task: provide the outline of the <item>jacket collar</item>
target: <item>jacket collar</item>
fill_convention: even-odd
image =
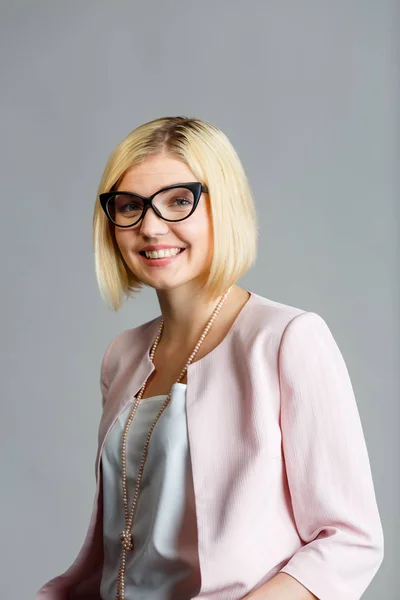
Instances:
[[[150,352],[162,320],[162,314],[151,321],[141,326],[140,343],[135,343],[129,350],[130,358],[127,366],[109,389],[107,401],[105,404],[99,429],[98,448],[96,459],[96,473],[99,475],[100,459],[104,443],[108,433],[117,418],[131,399],[136,396],[146,380],[156,368],[150,358]],[[214,359],[222,345],[226,344],[235,330],[239,328],[245,319],[258,295],[250,292],[250,297],[239,313],[227,334],[220,344],[204,357],[188,366],[187,376],[189,382],[191,374],[197,373],[203,362],[207,362]]]
[[[96,460],[96,473],[99,473],[99,464],[101,454],[106,437],[116,419],[130,400],[134,398],[142,387],[145,381],[156,368],[150,358],[150,351],[160,326],[162,315],[142,326],[143,330],[140,334],[140,344],[136,344],[129,350],[130,357],[126,367],[118,378],[112,382],[108,391],[108,395],[107,400],[104,406],[103,413],[100,423],[98,441],[98,448]]]

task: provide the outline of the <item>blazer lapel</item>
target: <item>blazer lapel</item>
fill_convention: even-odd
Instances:
[[[117,418],[124,409],[129,401],[139,392],[145,381],[154,370],[156,368],[150,358],[150,348],[155,339],[161,320],[161,316],[152,321],[142,333],[140,337],[142,343],[137,344],[137,336],[135,336],[135,346],[126,348],[130,358],[113,380],[108,391],[99,428],[98,445],[96,460],[96,473],[99,474],[100,460],[103,447],[108,434]]]

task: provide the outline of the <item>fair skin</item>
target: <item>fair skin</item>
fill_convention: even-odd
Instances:
[[[164,329],[155,357],[156,372],[150,377],[144,397],[158,393],[168,393],[172,383],[177,379],[181,370],[196,344],[218,302],[209,300],[204,293],[203,286],[210,265],[213,249],[213,234],[208,193],[202,195],[195,212],[186,220],[174,223],[162,220],[152,210],[148,210],[143,220],[131,228],[123,229],[115,227],[115,235],[118,246],[127,265],[142,282],[155,289],[164,321]],[[129,191],[148,197],[165,186],[198,180],[185,163],[167,154],[160,154],[148,158],[142,163],[127,170],[118,186],[118,191]],[[235,285],[194,360],[199,359],[220,343],[249,297],[247,291]],[[157,267],[149,267],[137,252],[147,245],[167,245],[185,248],[185,252],[169,265]]]
[[[154,361],[155,369],[147,385],[145,397],[158,393],[168,393],[197,342],[217,303],[208,299],[203,290],[213,252],[213,234],[209,195],[203,194],[195,212],[186,220],[174,223],[162,220],[152,210],[148,210],[143,220],[131,228],[123,229],[115,227],[115,236],[118,247],[127,265],[142,282],[155,289],[164,321],[164,328]],[[127,170],[119,184],[118,189],[135,193],[148,197],[165,186],[181,183],[198,181],[196,177],[185,163],[168,154],[162,153],[147,158],[144,162]],[[197,360],[212,350],[224,337],[249,297],[248,292],[235,284],[197,355]],[[279,573],[256,591],[246,596],[247,600],[308,600],[317,598],[289,574]],[[175,260],[164,266],[150,267],[143,261],[138,252],[145,246],[151,244],[184,247],[186,251]]]

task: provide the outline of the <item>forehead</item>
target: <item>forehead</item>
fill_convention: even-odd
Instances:
[[[166,154],[160,154],[146,158],[143,162],[128,169],[124,174],[118,186],[118,190],[135,192],[144,196],[150,196],[161,188],[172,184],[196,181],[196,178],[190,169],[185,163],[170,155]]]

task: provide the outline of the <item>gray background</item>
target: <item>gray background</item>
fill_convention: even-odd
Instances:
[[[31,598],[42,583],[71,565],[84,538],[92,505],[97,428],[100,415],[99,367],[106,346],[114,336],[159,314],[155,293],[149,289],[115,315],[100,300],[94,273],[91,223],[95,193],[104,164],[115,145],[138,124],[159,116],[183,114],[209,120],[224,130],[237,149],[247,171],[255,195],[261,231],[257,264],[240,283],[266,297],[320,313],[327,321],[343,353],[351,375],[364,428],[385,535],[385,559],[364,598],[398,599],[399,513],[399,308],[396,152],[398,86],[395,43],[398,23],[394,2],[358,0],[223,1],[67,2],[1,2],[1,231],[1,339],[2,393],[0,431],[2,460],[0,597],[9,600]]]

